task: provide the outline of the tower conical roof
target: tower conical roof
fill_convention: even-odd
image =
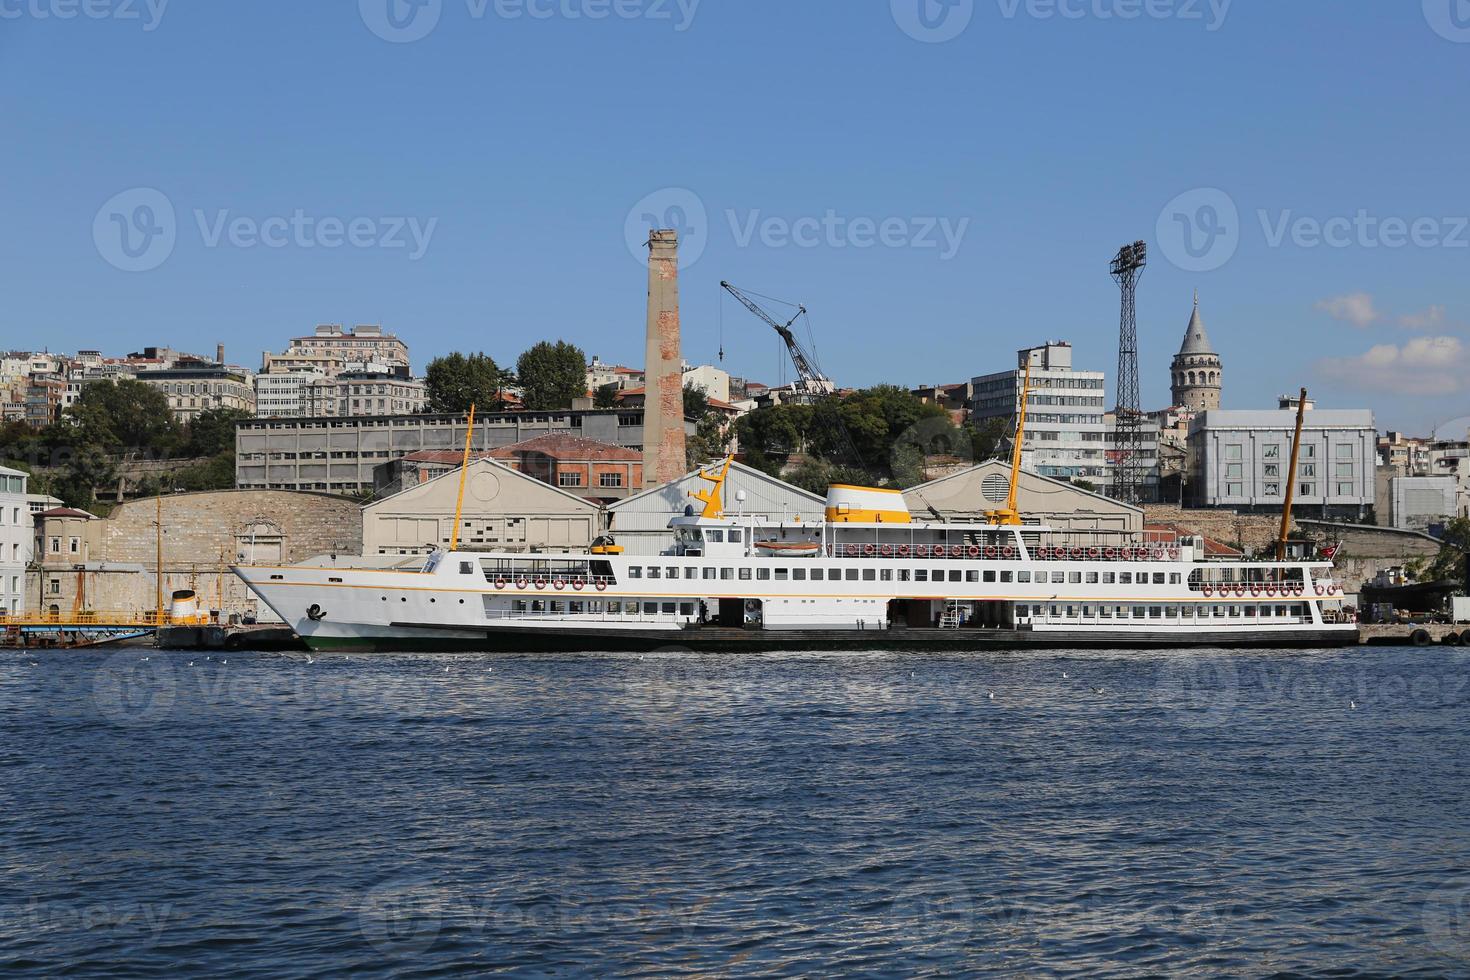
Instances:
[[[1196,291],[1193,314],[1188,325],[1185,337],[1179,353],[1183,355],[1199,355],[1214,354],[1199,311],[1199,297]]]

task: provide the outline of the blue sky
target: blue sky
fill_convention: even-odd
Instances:
[[[608,360],[641,362],[645,280],[627,241],[647,212],[682,224],[688,259],[682,282],[686,357],[708,362],[723,340],[730,371],[774,382],[782,364],[774,335],[718,292],[720,279],[809,306],[823,365],[842,384],[944,382],[1008,367],[1016,348],[1051,338],[1074,342],[1079,366],[1115,371],[1118,294],[1106,266],[1120,243],[1146,237],[1154,251],[1138,303],[1145,402],[1167,403],[1167,366],[1182,337],[1195,287],[1227,373],[1226,407],[1261,407],[1305,383],[1323,405],[1374,408],[1381,428],[1423,429],[1470,412],[1467,141],[1452,109],[1470,81],[1470,5],[1458,0],[1377,3],[1168,0],[458,0],[210,3],[150,0],[0,0],[0,347],[127,351],[151,343],[209,352],[220,341],[245,365],[319,322],[379,322],[410,342],[417,368],[449,349],[483,349],[508,362],[532,340],[563,337]]]

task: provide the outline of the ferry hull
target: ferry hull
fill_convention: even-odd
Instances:
[[[395,623],[390,631],[352,635],[315,632],[302,637],[314,650],[350,652],[480,652],[513,653],[680,652],[748,654],[778,651],[847,652],[886,651],[955,653],[1008,650],[1065,650],[1223,648],[1246,649],[1324,649],[1358,645],[1360,636],[1356,628],[1299,629],[1278,633],[1257,633],[1194,631],[1184,636],[1178,633],[953,629],[823,630],[775,631],[703,627],[680,630],[624,630],[595,633],[579,629],[497,627],[478,630]]]

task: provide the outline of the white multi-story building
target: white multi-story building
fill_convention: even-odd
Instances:
[[[384,332],[379,325],[360,325],[353,329],[345,329],[339,324],[318,326],[312,336],[293,338],[285,352],[277,356],[266,351],[263,358],[262,373],[269,373],[305,369],[319,369],[330,378],[348,370],[352,364],[379,363],[388,365],[391,373],[404,378],[411,376],[409,347],[394,334]]]
[[[1070,343],[1057,341],[1019,351],[1017,369],[973,378],[974,395],[970,414],[978,421],[995,418],[1012,418],[1019,410],[1025,369],[1029,361],[1031,393],[1027,410],[1025,449],[1029,468],[1039,475],[1065,479],[1081,479],[1101,483],[1106,477],[1105,373],[1075,370]]]
[[[13,615],[25,610],[25,572],[33,543],[34,522],[27,498],[27,474],[17,470],[0,467],[0,612]]]
[[[1282,409],[1261,411],[1213,410],[1199,413],[1191,424],[1189,442],[1193,470],[1187,492],[1196,505],[1247,510],[1279,511],[1285,501],[1297,411],[1284,398]],[[1372,411],[1316,409],[1309,404],[1302,435],[1294,508],[1354,520],[1363,520],[1375,504],[1375,471],[1377,434]]]
[[[320,370],[297,370],[278,373],[260,374],[254,375],[256,416],[262,418],[302,417],[306,413],[307,398],[306,391],[312,384],[326,379],[326,375]]]
[[[422,381],[379,372],[342,373],[336,377],[317,379],[302,389],[303,415],[310,418],[412,415],[422,413],[427,405],[426,384]]]

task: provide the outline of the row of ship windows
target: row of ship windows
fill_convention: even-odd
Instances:
[[[702,568],[686,567],[682,569],[682,579],[757,581],[832,581],[935,582],[1072,584],[1171,585],[1183,584],[1181,573],[1051,571],[971,570],[922,569],[794,568]],[[681,579],[681,569],[677,566],[630,566],[628,572],[629,579]]]
[[[512,601],[512,611],[518,613],[582,614],[637,615],[676,615],[691,617],[695,615],[695,606],[694,602],[654,601],[645,602],[610,600],[569,601],[549,600],[517,600]]]
[[[1276,605],[1156,606],[1067,606],[1055,605],[1017,606],[1017,615],[1043,619],[1184,619],[1196,619],[1304,618],[1307,614],[1305,605],[1300,604]]]

